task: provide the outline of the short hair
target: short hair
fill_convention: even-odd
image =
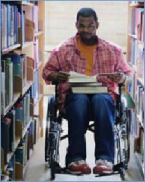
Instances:
[[[93,16],[96,22],[97,20],[98,22],[98,18],[96,12],[91,8],[82,8],[78,11],[77,16],[77,22],[80,16],[84,17],[88,17]]]

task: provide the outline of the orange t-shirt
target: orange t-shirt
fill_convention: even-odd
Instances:
[[[94,49],[96,46],[97,45],[90,46],[86,45],[82,42],[80,38],[77,38],[77,43],[78,49],[82,54],[83,56],[86,60],[87,61],[86,72],[85,74],[89,76],[91,76],[92,69],[93,63],[93,53]]]

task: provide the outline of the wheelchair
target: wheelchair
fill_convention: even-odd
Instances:
[[[50,179],[53,180],[55,179],[55,174],[57,173],[66,174],[66,168],[62,168],[59,164],[59,147],[60,141],[65,139],[69,136],[67,134],[63,135],[62,125],[62,121],[63,119],[67,119],[66,116],[61,113],[59,113],[59,111],[57,107],[56,98],[57,98],[59,94],[57,90],[58,83],[57,85],[55,82],[55,95],[51,97],[50,101],[48,103],[47,115],[45,135],[45,162],[47,162],[50,169]],[[125,171],[128,167],[128,163],[130,158],[130,126],[129,111],[127,107],[125,98],[123,97],[122,90],[122,84],[118,84],[119,92],[116,108],[117,106],[117,115],[114,123],[114,127],[115,157],[116,161],[114,165],[114,170],[113,168],[114,173],[120,173],[121,180],[125,180]],[[90,123],[87,129],[94,133],[94,124]]]

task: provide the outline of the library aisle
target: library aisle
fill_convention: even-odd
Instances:
[[[44,143],[45,139],[44,138],[40,138],[38,142],[35,146],[34,151],[28,164],[28,167],[26,172],[25,181],[49,181],[50,179],[50,171],[44,159]],[[56,181],[122,181],[119,174],[108,175],[106,176],[96,177],[93,173],[89,175],[78,176],[65,174],[56,174],[55,182]],[[136,164],[135,158],[133,153],[131,153],[131,159],[129,164],[129,168],[126,173],[126,181],[143,181],[143,178],[140,173],[137,165]],[[87,140],[87,161],[89,165],[93,168],[94,166],[94,142],[93,135],[92,133],[88,131],[86,136]],[[60,162],[61,166],[64,166],[65,157],[67,144],[67,139],[61,142],[60,147]],[[46,118],[46,113],[47,103],[46,98],[44,98],[45,102],[44,103],[44,118]],[[63,129],[67,128],[64,121],[64,124]],[[132,143],[131,146],[133,146]],[[132,148],[131,151],[133,151]]]
[[[50,97],[51,88],[55,86],[44,84],[42,73],[45,63],[52,51],[52,47],[58,44],[57,42],[61,36],[66,34],[61,32],[66,24],[68,29],[71,22],[67,15],[71,15],[71,19],[74,18],[72,11],[76,11],[76,8],[85,4],[84,2],[77,7],[75,2],[74,8],[71,3],[66,4],[66,11],[64,11],[64,3],[61,3],[61,6],[51,5],[45,1],[2,1],[1,4],[1,90],[1,181],[50,181],[50,171],[45,161],[44,153],[45,143],[45,131],[47,102]],[[126,28],[120,24],[120,18],[124,17],[118,13],[117,8],[121,9],[116,3],[110,3],[110,5],[102,5],[98,0],[99,6],[91,4],[94,8],[98,7],[103,16],[104,24],[109,27],[105,20],[111,19],[110,29],[104,28],[104,34],[109,36],[113,29],[118,30],[118,33],[113,35],[110,42],[114,42],[114,36],[124,44],[122,46],[117,43],[123,49],[125,44],[124,55],[133,72],[131,79],[126,79],[124,98],[126,97],[127,101],[125,105],[127,105],[127,109],[126,113],[129,121],[129,127],[124,121],[126,130],[129,129],[130,140],[130,147],[131,154],[128,169],[126,172],[126,181],[143,181],[144,171],[144,1],[129,1],[122,9],[123,13],[126,9],[126,19],[122,21],[124,25],[127,20]],[[57,174],[54,181],[121,181],[120,174],[116,174],[99,177],[94,176],[93,174],[81,176]],[[95,166],[94,153],[94,135],[88,131],[86,136],[87,140],[87,162],[92,169]],[[64,168],[65,155],[68,144],[66,139],[61,142],[60,147],[60,165]],[[114,11],[108,11],[108,15],[111,14],[119,23],[119,27],[109,16],[105,18],[104,10],[100,7],[106,6],[106,11],[114,6]],[[122,139],[125,141],[125,147],[129,148],[129,142],[127,142],[128,137],[128,133],[124,131]],[[54,29],[57,30],[54,22],[58,22],[60,33],[55,33]],[[67,122],[63,122],[64,131],[67,131]],[[120,26],[124,29],[125,33],[120,33]],[[127,35],[126,38],[123,43],[122,35]],[[49,13],[56,15],[55,18],[51,18]],[[47,24],[51,25],[52,34],[47,30],[51,30]],[[129,153],[123,151],[125,155]],[[118,131],[122,134],[119,127]],[[61,7],[63,11],[61,15]],[[62,24],[59,20],[63,20]],[[103,38],[99,32],[99,36]],[[110,63],[105,67],[107,68]],[[116,17],[114,13],[117,13]]]

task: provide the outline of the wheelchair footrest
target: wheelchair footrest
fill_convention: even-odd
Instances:
[[[119,171],[121,169],[119,168],[124,168],[124,166],[123,162],[121,162],[115,165],[114,166],[113,170],[115,171]]]
[[[56,168],[56,173],[61,174],[65,174],[66,172],[66,168],[63,168],[59,166],[59,167]]]

